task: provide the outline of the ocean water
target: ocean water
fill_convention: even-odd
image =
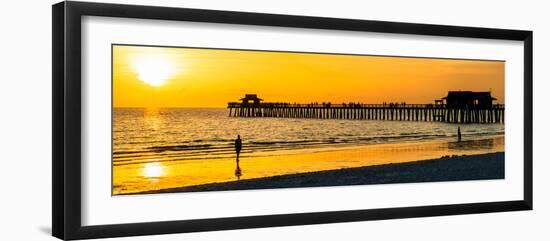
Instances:
[[[455,140],[458,124],[434,122],[355,120],[263,118],[247,118],[229,117],[227,109],[201,108],[115,108],[113,118],[113,165],[117,166],[143,163],[227,158],[235,155],[234,144],[237,135],[241,135],[243,146],[241,158],[270,155],[275,152],[289,154],[306,152],[313,149],[375,144],[445,140]],[[460,124],[463,139],[475,140],[504,134],[504,124]]]

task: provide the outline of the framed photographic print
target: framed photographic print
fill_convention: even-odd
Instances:
[[[53,235],[62,239],[78,239],[313,224],[523,210],[532,210],[532,32],[528,31],[238,12],[78,2],[67,1],[53,5]]]

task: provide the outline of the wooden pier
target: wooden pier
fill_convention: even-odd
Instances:
[[[435,100],[433,104],[420,104],[390,103],[376,104],[352,103],[333,104],[329,102],[304,104],[279,102],[265,102],[255,94],[246,94],[244,98],[240,98],[241,102],[228,102],[229,117],[251,117],[274,118],[299,118],[322,119],[377,120],[416,121],[432,121],[454,123],[504,123],[504,104],[492,104],[496,98],[492,97],[490,92],[454,91],[449,91],[448,96]]]
[[[236,102],[228,102],[229,116],[236,117],[288,118],[336,119],[365,120],[385,120],[408,121],[431,121],[455,123],[504,123],[504,105],[500,104],[495,104],[488,108],[449,108],[445,105],[425,104],[315,104],[265,103],[248,104]]]

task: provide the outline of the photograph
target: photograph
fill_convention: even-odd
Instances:
[[[237,49],[223,49],[177,46],[150,46],[113,43],[112,47],[112,195],[314,187],[380,184],[504,179],[504,146],[505,60],[435,58],[406,56],[392,56]]]

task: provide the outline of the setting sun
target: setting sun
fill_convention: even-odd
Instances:
[[[173,63],[169,60],[165,58],[158,56],[148,56],[147,55],[143,56],[135,57],[133,65],[134,69],[137,74],[137,78],[142,81],[152,86],[160,86],[165,83],[167,79],[171,77],[174,72],[174,68]]]

